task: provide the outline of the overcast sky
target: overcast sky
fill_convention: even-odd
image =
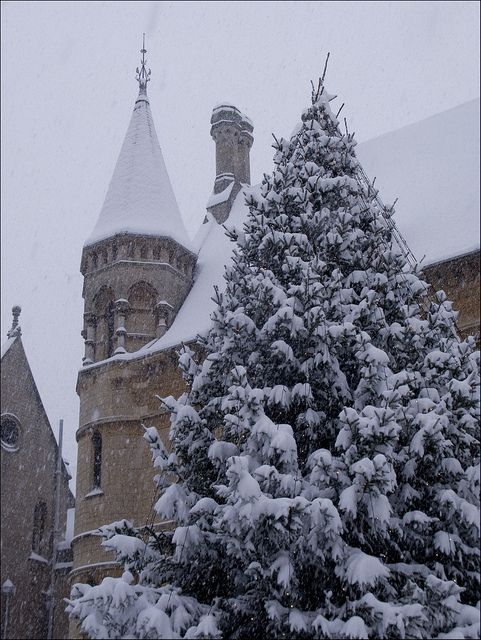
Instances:
[[[2,342],[10,325],[12,304],[22,304],[23,342],[54,431],[61,416],[66,420],[66,457],[75,463],[78,402],[74,387],[83,352],[82,330],[82,280],[79,269],[82,246],[96,222],[137,95],[135,69],[139,62],[142,31],[146,33],[147,59],[153,75],[148,87],[152,112],[168,170],[187,227],[192,234],[202,221],[214,178],[214,144],[209,136],[211,108],[220,101],[231,101],[254,121],[254,145],[250,156],[253,183],[272,168],[271,134],[288,136],[310,98],[309,82],[321,74],[327,52],[331,52],[327,81],[328,91],[340,95],[337,104],[346,103],[343,113],[360,142],[401,127],[479,96],[479,2],[38,2],[2,2]]]

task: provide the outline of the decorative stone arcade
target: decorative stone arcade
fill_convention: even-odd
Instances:
[[[85,300],[84,325],[82,334],[85,341],[84,366],[109,358],[116,354],[135,351],[154,339],[162,336],[171,324],[191,287],[196,258],[195,254],[176,241],[165,237],[149,237],[124,233],[83,248],[81,271],[84,276],[83,296]]]

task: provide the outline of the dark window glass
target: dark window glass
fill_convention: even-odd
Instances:
[[[35,505],[34,516],[33,528],[32,547],[33,551],[38,553],[40,549],[40,545],[44,535],[45,530],[47,510],[47,506],[44,501],[40,501]]]

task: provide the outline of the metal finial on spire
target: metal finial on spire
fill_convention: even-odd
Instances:
[[[12,309],[12,313],[13,317],[12,321],[12,325],[10,329],[7,333],[7,337],[10,338],[21,335],[21,329],[18,321],[21,310],[21,306],[15,305]]]
[[[142,55],[141,66],[139,71],[139,67],[136,68],[136,79],[139,83],[139,95],[147,95],[147,84],[150,80],[151,70],[146,68],[146,64],[147,62],[145,58],[146,49],[145,48],[145,33],[143,33],[143,45],[140,51]]]

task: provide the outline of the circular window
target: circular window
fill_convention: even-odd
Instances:
[[[8,450],[15,450],[18,448],[18,444],[20,433],[19,422],[14,416],[8,415],[1,416],[0,431],[1,445]]]

